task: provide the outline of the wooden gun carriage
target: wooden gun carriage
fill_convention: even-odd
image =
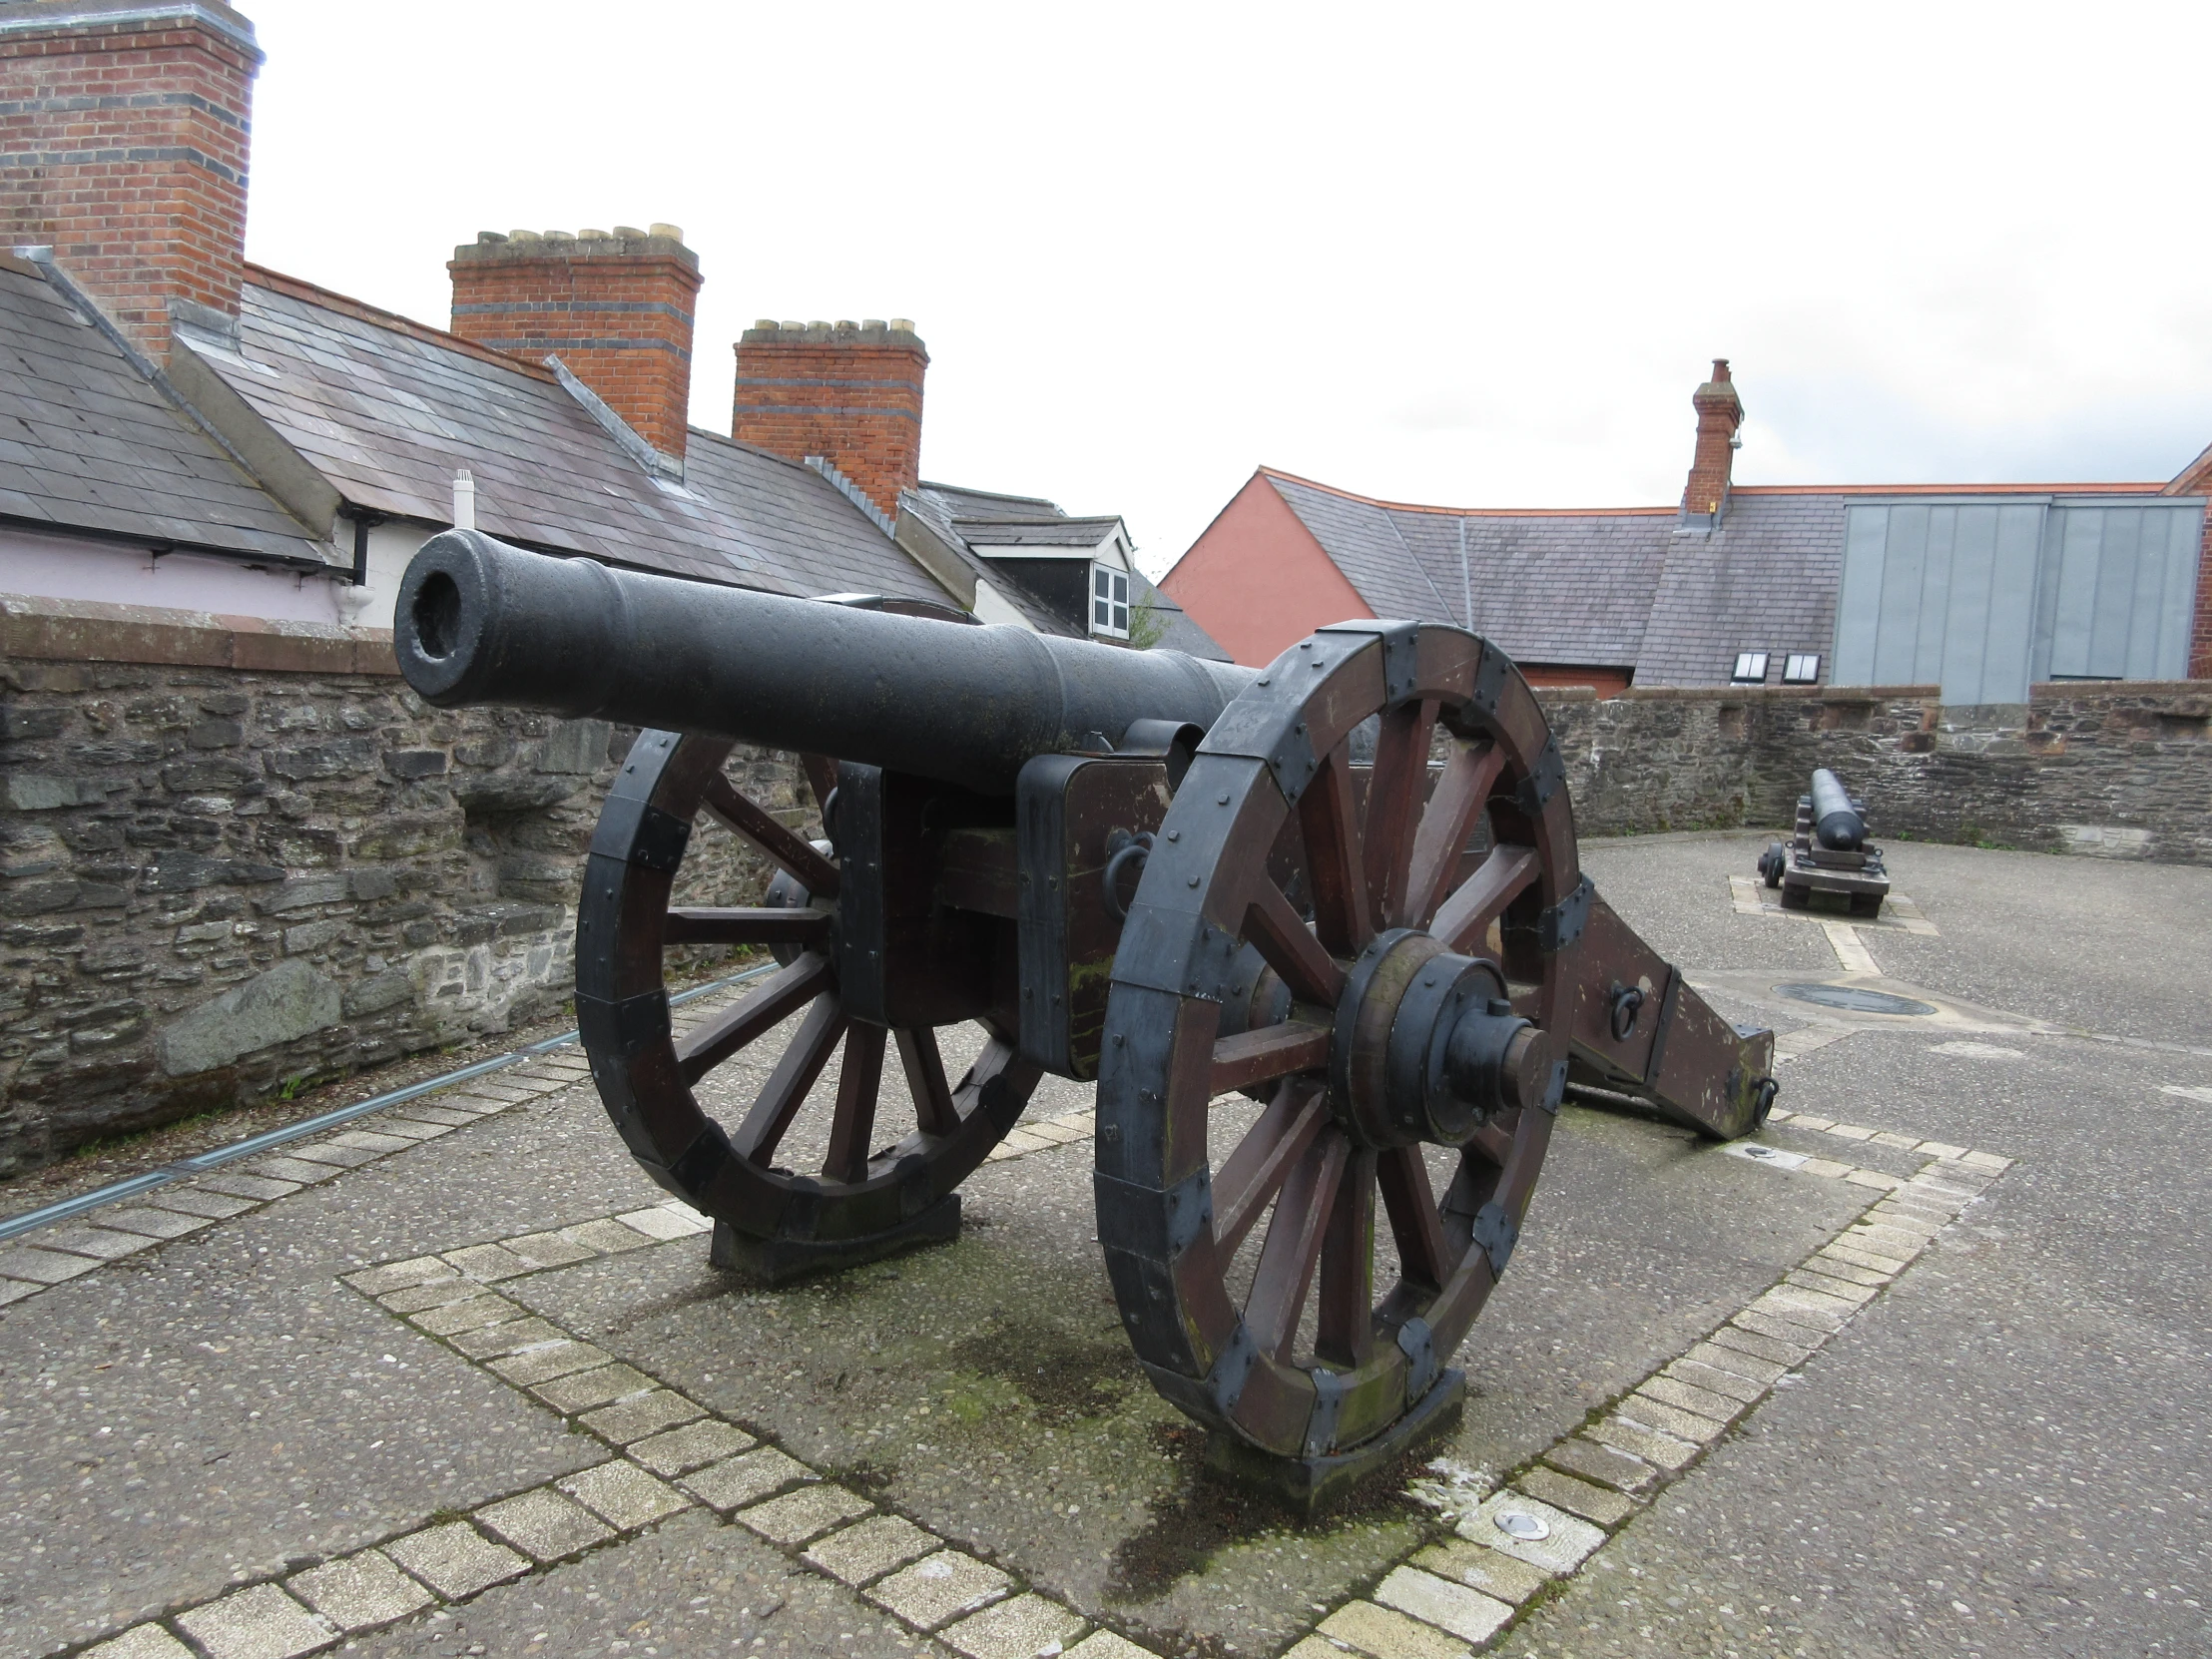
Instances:
[[[589,853],[577,933],[577,1009],[595,1080],[616,1130],[652,1179],[715,1219],[714,1260],[771,1283],[862,1262],[958,1231],[958,1185],[1014,1125],[1043,1073],[1096,1083],[1096,1232],[1126,1333],[1159,1392],[1210,1428],[1219,1459],[1310,1503],[1446,1424],[1465,1387],[1451,1360],[1509,1260],[1569,1081],[1635,1099],[1714,1138],[1749,1132],[1772,1104],[1772,1033],[1730,1026],[1615,914],[1580,870],[1563,765],[1536,700],[1503,652],[1457,628],[1375,620],[1324,629],[1259,671],[867,606],[784,598],[540,556],[457,530],[424,545],[400,592],[394,644],[406,680],[432,705],[501,704],[645,727],[609,795]],[[671,1028],[662,953],[699,942],[770,949],[780,966],[741,1000],[680,1037]],[[763,905],[671,908],[672,887],[701,818],[744,836],[779,868]],[[737,741],[798,753],[820,806],[828,839],[806,840],[732,784],[724,765]],[[702,1080],[794,1015],[798,1024],[742,1119],[720,1122],[697,1098]],[[959,1025],[985,1033],[975,1063],[952,1077],[936,1034]],[[779,1156],[807,1111],[828,1118],[805,1170]]]

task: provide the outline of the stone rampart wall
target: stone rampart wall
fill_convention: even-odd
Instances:
[[[503,1027],[555,1007],[571,990],[575,898],[598,805],[633,734],[596,722],[425,707],[392,672],[388,634],[115,606],[0,598],[0,1177],[97,1139]],[[1831,765],[1868,801],[1877,833],[2212,863],[2212,683],[2038,687],[2025,708],[1945,710],[1932,688],[1545,693],[1584,835],[1788,823],[1813,766]],[[695,838],[681,895],[693,902],[748,902],[760,894],[767,867],[733,837],[709,830]],[[818,833],[809,795],[789,757],[741,749],[730,768],[744,790],[796,826]]]
[[[1829,766],[1867,803],[1875,834],[1997,844],[2046,851],[2212,863],[2212,682],[2108,684],[2060,683],[2034,686],[2027,705],[1945,709],[1936,687],[1849,689],[1637,690],[1603,701],[1575,692],[1540,692],[1566,765],[1580,833],[1598,835],[1737,826],[1786,827],[1815,767]]]
[[[491,1031],[554,1009],[572,989],[575,900],[598,806],[634,733],[605,724],[485,710],[433,711],[395,677],[387,634],[89,604],[0,599],[0,1175],[29,1167],[92,1140]],[[694,903],[757,899],[768,867],[733,835],[706,829],[693,839],[680,896]],[[750,796],[812,833],[811,799],[784,757],[741,750],[730,773]]]

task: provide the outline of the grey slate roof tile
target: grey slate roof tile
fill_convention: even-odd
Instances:
[[[1737,651],[1770,652],[1769,680],[1778,680],[1787,653],[1818,652],[1824,681],[1828,672],[1848,501],[1865,491],[1734,490],[1720,528],[1708,534],[1684,532],[1674,509],[1522,513],[1412,508],[1371,501],[1270,471],[1268,479],[1377,616],[1417,618],[1471,627],[1525,662],[1630,669],[1638,686],[1725,686]]]
[[[87,324],[62,292],[35,275],[0,268],[0,433],[8,442],[0,457],[0,510],[27,520],[202,545],[280,559],[326,559],[329,553],[162,393],[103,333]]]

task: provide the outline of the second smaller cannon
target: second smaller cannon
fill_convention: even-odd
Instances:
[[[1793,842],[1772,841],[1757,865],[1767,887],[1780,889],[1784,907],[1839,909],[1864,918],[1878,915],[1891,888],[1880,848],[1869,845],[1866,803],[1852,795],[1833,771],[1824,768],[1813,772],[1810,793],[1799,800]]]

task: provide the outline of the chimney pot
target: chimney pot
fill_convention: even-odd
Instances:
[[[665,239],[681,243],[684,239],[682,229],[678,226],[662,222],[655,222],[649,226],[649,232],[652,237]]]
[[[508,240],[517,243],[536,243],[543,240],[538,231],[525,229],[516,229],[509,233]]]
[[[913,319],[894,317],[889,320],[890,329],[910,333],[917,332]]]
[[[873,330],[880,330],[886,327],[884,319],[863,319],[861,325],[864,329]]]
[[[641,241],[646,240],[646,233],[634,227],[616,225],[613,234],[616,239],[627,241]]]
[[[582,241],[604,241],[611,240],[607,232],[600,230],[586,228],[579,233],[577,240]]]
[[[859,327],[857,323],[849,319],[839,319],[834,326],[841,331],[854,331]]]

